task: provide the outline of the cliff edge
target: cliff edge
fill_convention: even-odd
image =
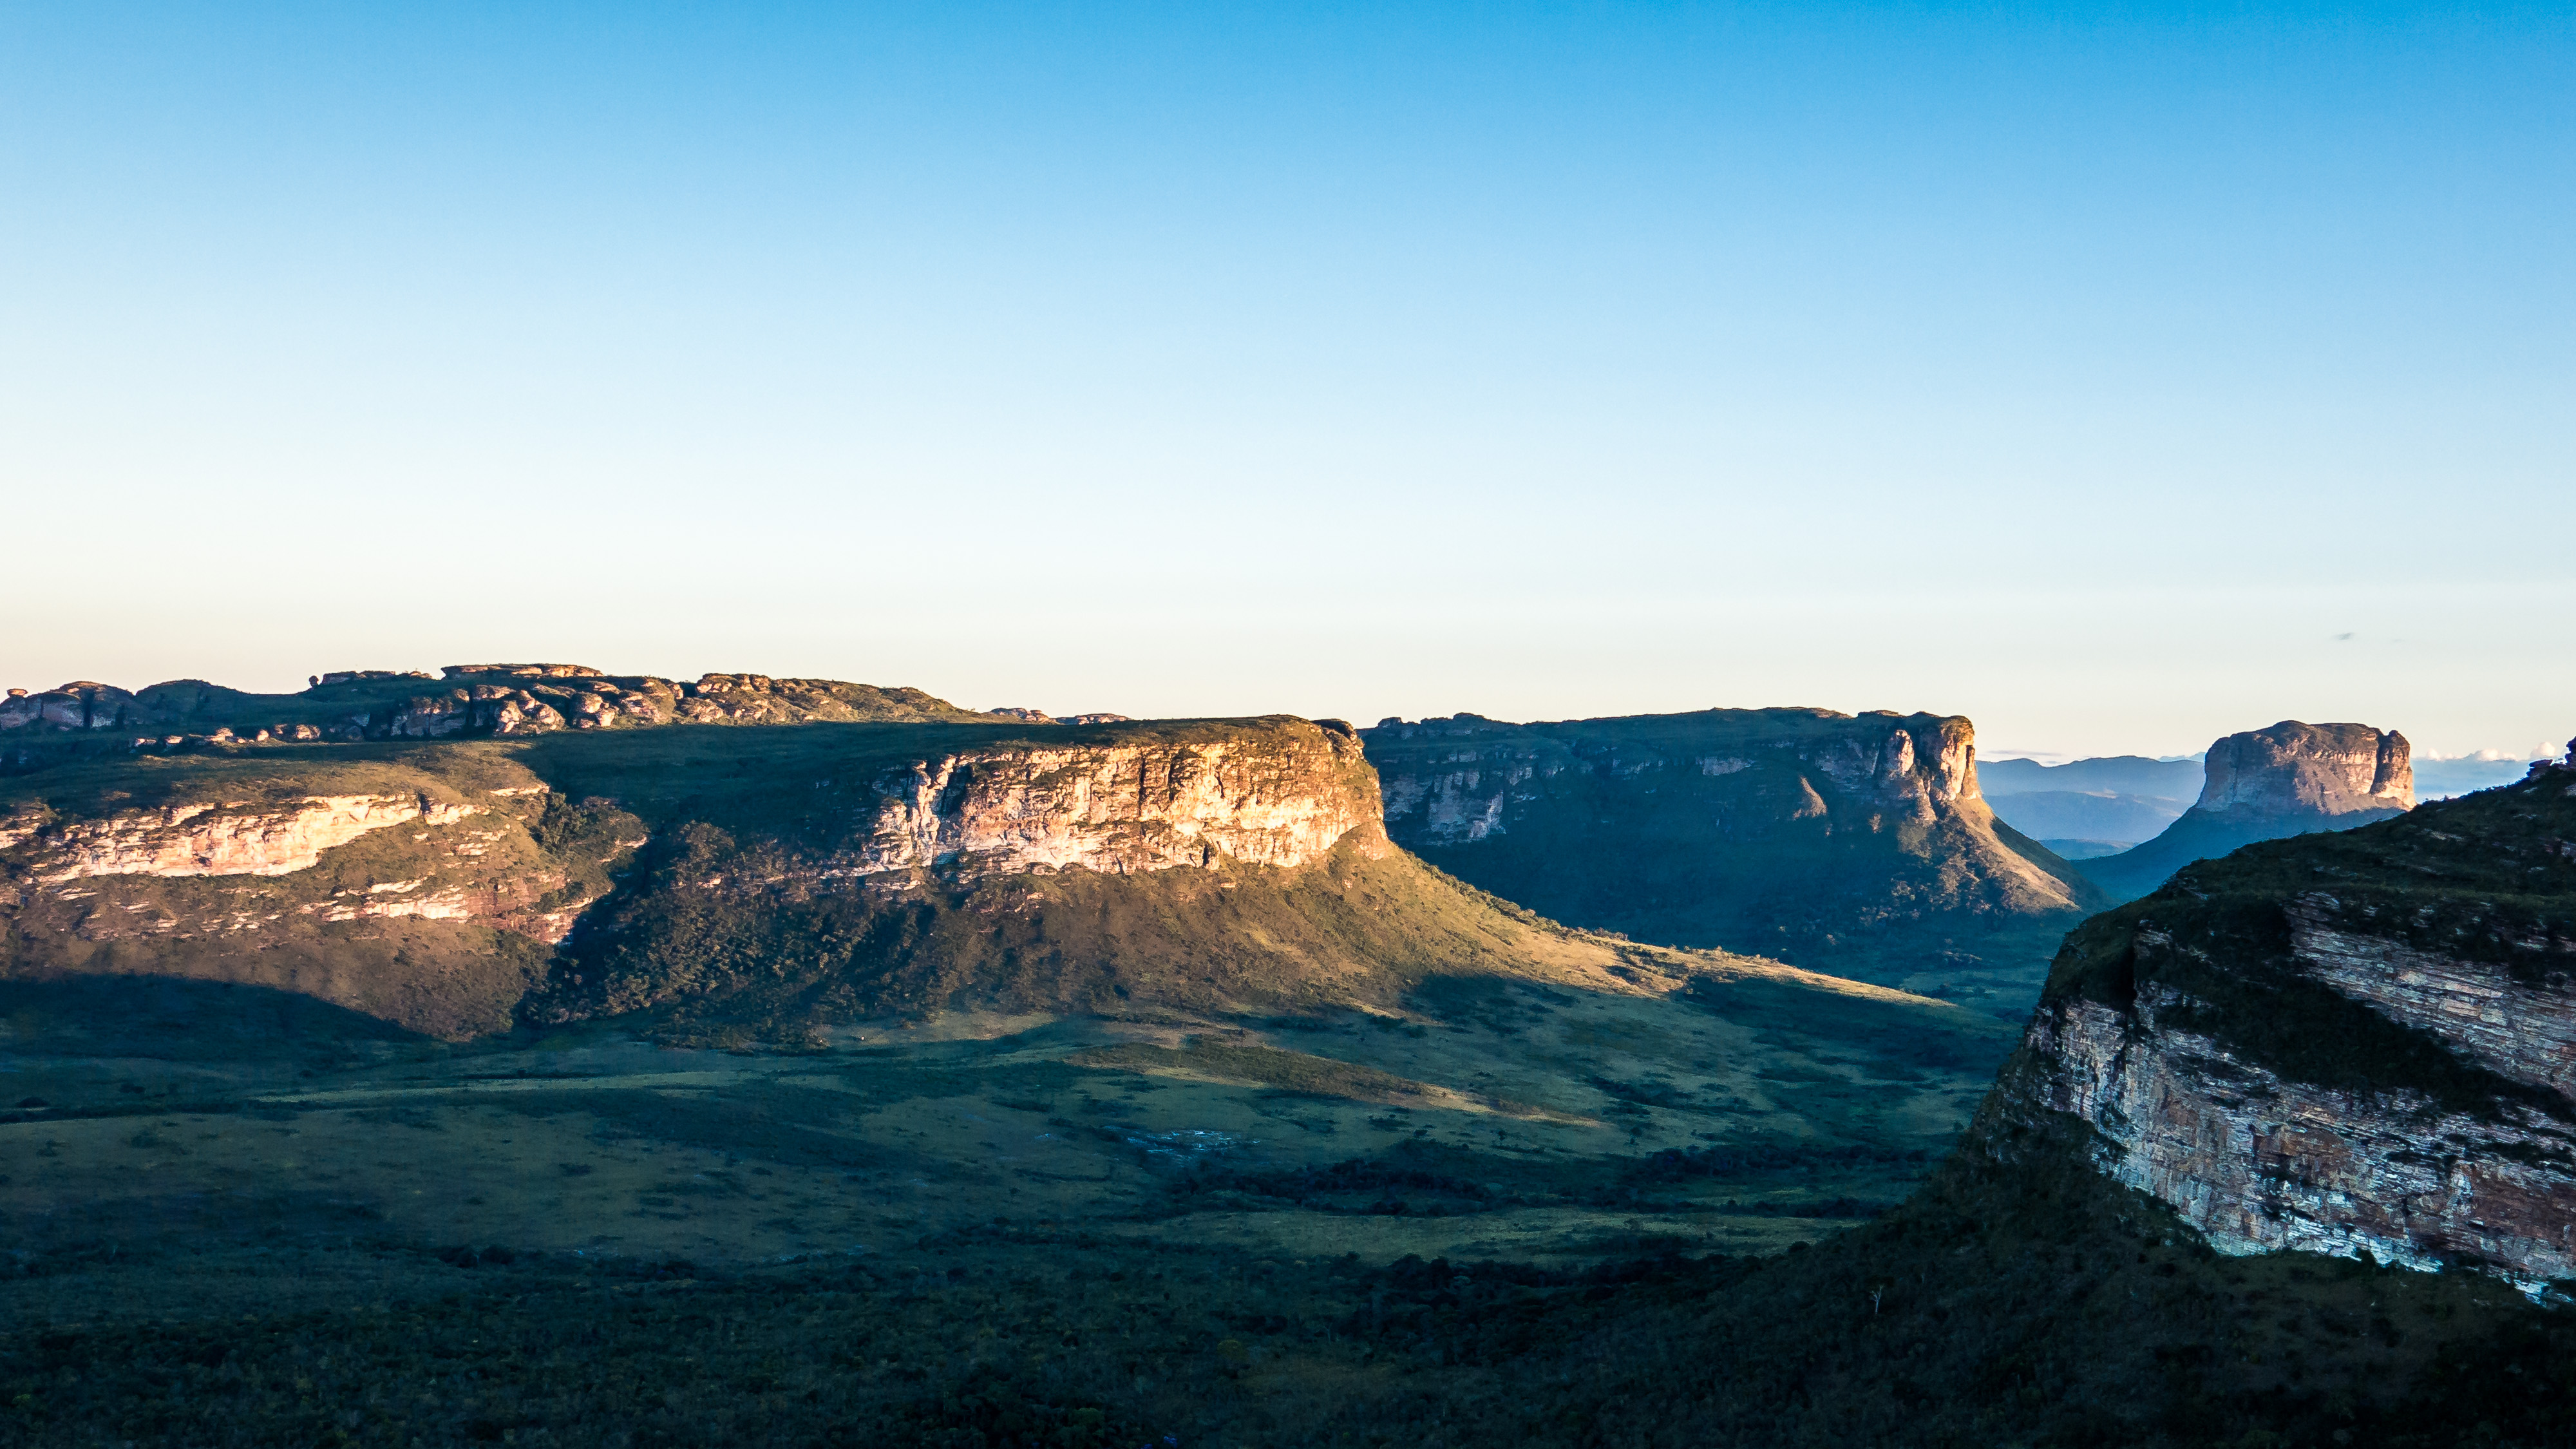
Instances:
[[[2190,861],[2217,857],[2246,844],[2300,834],[2347,829],[2404,812],[2415,804],[2410,746],[2403,735],[2360,724],[2315,725],[2284,720],[2268,728],[2231,735],[2212,743],[2205,760],[2203,788],[2195,805],[2153,839],[2124,852],[2085,860],[2078,868],[2116,900],[2131,900],[2155,888]]]
[[[1515,725],[1465,714],[1362,731],[1383,780],[1391,838],[1459,877],[1555,919],[1662,943],[1755,952],[1851,976],[1890,982],[1967,974],[1984,959],[2027,964],[2020,990],[2034,990],[2059,932],[2105,901],[2069,864],[1996,820],[1978,793],[1973,724],[1963,717],[1769,708]]]
[[[1375,774],[1347,724],[1273,718],[1067,726],[991,722],[812,722],[781,729],[623,729],[82,754],[0,780],[0,980],[161,979],[251,987],[315,999],[409,1031],[462,1040],[514,1027],[638,1014],[685,1039],[738,1030],[787,1041],[834,1021],[975,1006],[1064,1014],[1391,1009],[1431,975],[1515,976],[1625,994],[1645,975],[1720,972],[1818,980],[1767,962],[1647,950],[1562,928],[1453,882],[1390,845]]]
[[[2162,1200],[2227,1254],[2294,1248],[2426,1268],[2481,1267],[2530,1288],[2576,1277],[2576,763],[2536,766],[2525,781],[2344,832],[2275,840],[2185,868],[2155,894],[2094,918],[2069,936],[2023,1044],[1984,1111],[1980,1135],[1995,1152],[2069,1117],[2083,1124],[2091,1162],[2104,1174]],[[2396,787],[2346,797],[2365,801],[2402,795],[2402,772],[2345,775]],[[2268,780],[2253,791],[2267,805],[2285,798]]]

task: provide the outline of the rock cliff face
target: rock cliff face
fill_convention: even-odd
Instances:
[[[2043,936],[2007,949],[2032,951],[2031,986],[2055,934],[2099,898],[2055,856],[1998,825],[1978,794],[1972,724],[1965,718],[1777,709],[1515,725],[1468,715],[1411,724],[1392,720],[1364,733],[1383,780],[1391,838],[1466,880],[1558,919],[1663,942],[1756,951],[1869,979],[1902,980],[1993,946],[1994,933],[2032,926]]]
[[[2328,815],[2402,811],[2414,805],[2409,744],[2401,734],[2356,724],[2311,725],[2285,720],[2269,728],[2235,734],[2214,742],[2206,756],[2204,787],[2195,808],[2208,812],[2252,811],[2284,816],[2302,811]]]
[[[2130,899],[2153,889],[2186,862],[2222,855],[2244,844],[2310,832],[2347,829],[2408,810],[2415,804],[2409,744],[2401,734],[2356,724],[2313,725],[2286,720],[2268,728],[2227,736],[2212,744],[2205,761],[2203,787],[2197,803],[2155,838],[2128,851],[2087,860],[2079,869],[2117,899]]]
[[[439,804],[424,795],[309,796],[282,809],[247,808],[246,802],[201,803],[122,813],[100,821],[68,823],[53,833],[29,863],[38,879],[51,884],[87,877],[121,875],[182,876],[291,874],[318,865],[321,852],[347,843],[369,832],[416,820],[439,826],[475,813],[475,806]]]
[[[963,864],[977,874],[1078,868],[1115,873],[1212,865],[1220,855],[1248,863],[1295,869],[1315,863],[1355,830],[1379,836],[1377,794],[1357,761],[1359,746],[1347,730],[1324,729],[1247,749],[1231,741],[968,752],[919,761],[876,782],[882,801],[859,856],[865,870],[902,870]]]
[[[2430,1268],[2483,1267],[2532,1288],[2576,1273],[2576,768],[2540,766],[2527,781],[2344,833],[2277,840],[2188,867],[2154,895],[2092,920],[2069,937],[2024,1044],[1987,1108],[1987,1135],[2001,1141],[2064,1113],[2091,1127],[2098,1169],[2171,1205],[2225,1253],[2298,1248]],[[2348,788],[2389,779],[2365,750],[2346,752]]]
[[[854,723],[776,730],[559,732],[526,738],[438,739],[93,760],[0,780],[0,978],[157,974],[293,990],[437,1036],[475,1036],[532,1015],[558,1021],[636,1011],[771,1024],[982,999],[1082,1011],[1134,1001],[1263,1002],[1390,998],[1410,971],[1510,958],[1552,961],[1616,989],[1617,950],[1517,918],[1428,874],[1385,841],[1375,776],[1348,726],[1283,719],[1085,727]]]
[[[304,754],[170,760],[54,783],[42,772],[12,779],[0,796],[0,978],[44,980],[68,975],[169,977],[264,987],[308,995],[431,1035],[462,1038],[508,1026],[514,1003],[541,982],[546,958],[649,833],[608,804],[563,802],[526,768],[490,756],[353,761],[337,750],[306,746]]]

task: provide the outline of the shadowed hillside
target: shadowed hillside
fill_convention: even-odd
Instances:
[[[1474,717],[1385,724],[1362,733],[1384,780],[1392,838],[1461,878],[1555,919],[1657,942],[1755,952],[1841,974],[1956,994],[1996,993],[2015,1010],[2036,986],[2057,936],[2100,897],[2066,862],[1997,821],[1978,794],[1971,725],[1963,719],[1781,708],[1517,725]]]

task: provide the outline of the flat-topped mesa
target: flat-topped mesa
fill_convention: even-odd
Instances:
[[[442,666],[441,676],[446,679],[481,676],[503,676],[541,679],[604,678],[605,671],[585,666],[566,664],[481,664]]]
[[[2335,815],[2410,809],[2414,804],[2409,742],[2400,734],[2360,724],[2313,725],[2285,720],[2269,728],[2232,734],[2213,743],[2206,756],[2203,790],[2195,808],[2203,811]]]
[[[2429,1268],[2480,1267],[2530,1288],[2576,1276],[2576,771],[2544,765],[2522,783],[2442,802],[2350,831],[2281,838],[2188,866],[2155,894],[2090,920],[2067,938],[2024,1044],[1988,1102],[1975,1141],[2008,1160],[2062,1116],[2080,1119],[2095,1168],[2170,1205],[2224,1253],[2294,1248]]]
[[[555,663],[445,665],[439,680],[419,671],[343,670],[310,676],[310,687],[296,694],[259,695],[195,680],[172,681],[131,692],[93,681],[74,681],[37,694],[14,688],[0,703],[0,731],[22,732],[21,738],[78,733],[125,739],[132,747],[157,749],[254,743],[448,738],[681,724],[761,725],[824,722],[962,722],[1000,718],[960,708],[923,691],[818,679],[778,679],[756,674],[706,674],[692,684],[647,675],[617,676],[589,666]]]
[[[754,995],[762,1012],[857,1010],[933,978],[957,998],[1096,1003],[1162,993],[1289,1002],[1360,979],[1389,1001],[1393,977],[1350,956],[1371,930],[1418,955],[1421,920],[1354,923],[1339,879],[1318,888],[1316,872],[1393,872],[1379,886],[1420,887],[1419,868],[1386,843],[1374,773],[1348,726],[1281,718],[1062,728],[971,717],[856,731],[717,731],[678,742],[626,730],[391,751],[205,752],[0,779],[0,978],[141,972],[299,991],[421,1031],[464,1037],[507,1026],[532,990],[553,1020]],[[1460,897],[1477,922],[1461,959],[1482,960],[1493,935],[1530,929]],[[786,960],[817,1001],[781,1001]],[[1247,936],[1228,923],[1248,909],[1260,917]],[[736,678],[728,692],[772,696]]]
[[[2190,861],[2219,857],[2248,843],[2300,834],[2347,829],[2404,812],[2415,805],[2410,747],[2403,734],[2359,724],[2316,725],[2284,720],[2268,728],[2232,734],[2213,742],[2205,758],[2203,788],[2197,803],[2154,838],[2129,850],[2084,861],[2078,868],[2116,899],[2132,899],[2152,890]]]
[[[1973,723],[1963,717],[1770,708],[1516,725],[1467,714],[1412,723],[1391,719],[1364,733],[1383,778],[1390,836],[1456,875],[1556,919],[1678,945],[1710,945],[1833,964],[1844,975],[1876,970],[1851,953],[1886,953],[1888,971],[1903,976],[1938,964],[1948,940],[1898,941],[1944,920],[1984,934],[2001,925],[2052,921],[2098,902],[2090,887],[2047,851],[1999,827],[1977,792]]]

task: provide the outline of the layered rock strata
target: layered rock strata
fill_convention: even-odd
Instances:
[[[2435,805],[2347,833],[2274,841],[2191,867],[2155,895],[2090,921],[2070,938],[2022,1048],[1988,1107],[1990,1138],[2067,1113],[2091,1127],[2098,1168],[2165,1201],[2227,1253],[2303,1249],[2425,1267],[2483,1267],[2529,1288],[2576,1277],[2576,769],[2552,768],[2514,786]]]
[[[471,1035],[509,1024],[532,991],[556,1020],[679,1003],[801,970],[853,976],[868,1000],[885,930],[942,972],[985,946],[921,933],[922,921],[997,910],[1048,934],[1033,882],[1058,882],[1093,924],[1141,910],[1133,930],[1155,937],[1174,896],[1199,901],[1189,980],[1229,954],[1283,952],[1277,939],[1250,949],[1213,925],[1230,893],[1250,882],[1276,892],[1334,862],[1389,861],[1373,774],[1347,725],[1275,720],[1105,727],[1096,735],[992,724],[714,732],[675,757],[630,733],[438,743],[345,759],[333,752],[130,761],[123,775],[89,766],[49,791],[43,772],[6,781],[0,805],[0,975],[165,974],[297,990],[437,1035]],[[1189,877],[1143,903],[1077,883]],[[1093,977],[1136,948],[1133,934],[1078,954]],[[1026,981],[1010,988],[1034,1000],[1054,989]]]
[[[881,801],[857,857],[860,870],[902,870],[958,865],[980,874],[1081,868],[1115,873],[1213,865],[1220,856],[1252,864],[1294,869],[1315,863],[1355,829],[1378,834],[1378,798],[1349,732],[1318,729],[1312,737],[1262,742],[1257,748],[1234,742],[968,752],[914,762],[881,778],[873,788]]]
[[[422,794],[310,796],[279,809],[249,808],[245,802],[189,804],[121,813],[99,821],[67,824],[48,838],[47,848],[29,863],[39,880],[55,883],[87,877],[134,874],[160,876],[283,875],[313,868],[323,852],[370,832],[413,821],[440,826],[475,813],[472,805],[439,803]]]

